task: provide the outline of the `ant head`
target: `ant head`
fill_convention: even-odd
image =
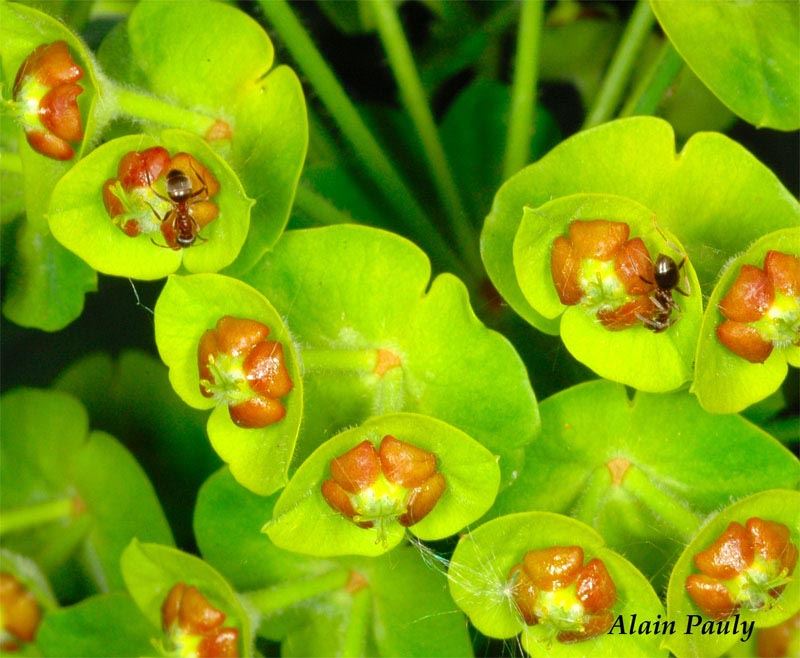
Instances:
[[[679,279],[679,268],[676,262],[670,256],[663,254],[659,254],[656,260],[655,267],[655,283],[659,288],[671,290],[678,285]]]
[[[188,175],[179,169],[171,169],[167,175],[167,192],[171,200],[178,202],[182,201],[190,197],[192,193],[192,182]]]

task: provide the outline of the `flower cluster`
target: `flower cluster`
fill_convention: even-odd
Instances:
[[[437,469],[437,457],[432,453],[387,435],[383,437],[378,451],[368,439],[331,461],[330,468],[331,478],[322,483],[322,494],[329,505],[361,527],[368,528],[376,526],[381,533],[385,525],[396,521],[405,526],[412,526],[429,514],[442,495],[446,487],[445,479]]]
[[[784,588],[797,562],[798,550],[790,540],[790,530],[783,524],[754,517],[747,520],[744,526],[733,521],[709,548],[695,555],[694,561],[701,574],[690,574],[685,583],[688,594],[705,615],[713,619],[723,619],[741,608],[752,611],[768,608]]]
[[[185,658],[238,658],[239,654],[238,646],[239,632],[235,627],[223,627],[226,616],[223,612],[213,607],[205,597],[196,587],[178,583],[170,590],[161,608],[162,626],[169,639],[168,654]]]
[[[200,390],[203,395],[228,405],[231,418],[237,425],[247,428],[260,428],[280,421],[285,415],[286,411],[281,399],[290,393],[294,385],[286,368],[283,347],[279,342],[267,340],[270,330],[265,324],[254,320],[224,316],[217,321],[216,328],[204,332],[198,347],[198,364],[200,380]]]
[[[529,552],[524,555],[523,561],[512,568],[509,575],[515,605],[527,625],[541,624],[547,626],[560,642],[568,643],[586,640],[608,631],[614,620],[612,608],[616,600],[616,587],[602,560],[595,558],[584,565],[584,551],[578,546],[559,546]]]
[[[120,160],[116,178],[105,180],[102,191],[104,204],[109,215],[117,226],[130,237],[161,232],[168,248],[180,249],[177,206],[183,200],[186,216],[192,230],[196,233],[216,219],[219,213],[218,206],[211,199],[219,190],[219,183],[212,173],[189,153],[178,153],[172,158],[164,147],[153,147],[140,152],[129,152]],[[176,195],[176,185],[170,182],[178,180],[183,183],[183,189]]]
[[[39,45],[22,63],[17,73],[13,88],[13,98],[27,141],[34,150],[53,159],[68,160],[75,156],[72,143],[79,142],[83,137],[82,117],[76,99],[84,90],[77,82],[83,77],[83,69],[73,60],[65,41]]]
[[[0,632],[0,650],[9,652],[18,650],[22,644],[33,642],[42,617],[40,608],[36,599],[14,575],[3,571],[0,575],[0,621],[2,625]]]
[[[720,303],[720,311],[726,319],[716,329],[717,337],[724,346],[739,356],[753,363],[764,363],[775,347],[782,348],[800,344],[800,258],[775,251],[769,251],[765,257],[763,269],[750,265],[742,265],[737,278]]]
[[[640,238],[629,239],[630,229],[626,223],[603,220],[573,220],[568,227],[568,237],[558,236],[553,244],[551,256],[551,272],[559,299],[565,305],[584,305],[609,330],[620,330],[637,325],[644,319],[651,319],[659,312],[650,295],[654,288],[654,273],[653,262],[646,246]]]

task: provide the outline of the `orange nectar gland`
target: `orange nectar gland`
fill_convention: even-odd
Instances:
[[[43,155],[58,160],[70,160],[74,155],[73,143],[79,142],[83,137],[82,119],[76,99],[83,91],[82,87],[75,83],[83,77],[84,71],[73,59],[65,41],[57,41],[49,44],[42,44],[32,51],[20,66],[14,82],[12,107],[25,133],[27,141],[32,148]]]
[[[768,628],[758,629],[756,644],[756,657],[761,658],[786,658],[800,654],[800,612],[781,624]]]
[[[108,214],[119,228],[130,237],[146,234],[162,233],[168,247],[176,248],[174,230],[170,218],[175,205],[169,196],[166,180],[168,171],[178,170],[187,176],[190,182],[192,193],[199,192],[190,202],[191,217],[199,230],[215,220],[219,213],[218,206],[209,199],[219,191],[219,183],[212,173],[201,163],[190,154],[181,152],[172,157],[164,147],[152,147],[140,152],[136,151],[127,153],[119,162],[116,178],[106,180],[102,189],[103,201]]]
[[[285,416],[286,410],[280,399],[287,395],[294,387],[286,367],[282,343],[266,340],[271,330],[266,325],[254,320],[224,316],[217,321],[216,328],[204,332],[198,347],[198,363],[201,393],[206,397],[214,398],[218,404],[228,404],[231,419],[239,426],[246,428],[260,428],[278,422]]]
[[[695,565],[701,573],[689,575],[685,584],[687,592],[699,609],[708,617],[719,620],[729,616],[741,608],[751,612],[769,609],[790,579],[798,559],[798,550],[790,540],[790,530],[783,524],[754,517],[747,520],[744,526],[736,522],[730,523],[727,528],[707,549],[696,554],[694,559]]]
[[[163,630],[168,635],[162,646],[166,655],[188,658],[239,658],[238,646],[239,632],[236,628],[223,626],[226,616],[223,612],[213,607],[201,592],[196,588],[179,582],[170,591],[164,601],[161,609]]]
[[[642,318],[651,318],[658,312],[649,295],[654,289],[654,278],[653,264],[646,246],[640,238],[629,240],[630,227],[625,223],[602,220],[574,220],[568,226],[568,237],[560,236],[554,241],[551,254],[551,272],[559,299],[565,305],[582,305],[609,330],[620,330],[640,324]]]
[[[17,651],[23,644],[33,642],[42,617],[39,605],[35,598],[14,575],[4,571],[0,575],[0,622],[2,626],[0,633],[0,651]]]
[[[739,356],[753,363],[763,363],[775,347],[782,348],[800,344],[800,259],[794,256],[770,250],[765,257],[763,269],[748,265],[742,265],[737,278],[719,305],[720,312],[726,319],[716,329],[718,339],[727,348]]]
[[[322,485],[322,495],[330,506],[362,528],[377,527],[380,536],[384,536],[386,526],[396,521],[407,527],[417,523],[430,513],[444,492],[446,485],[443,475],[437,471],[437,459],[433,453],[401,441],[390,435],[385,435],[377,452],[371,441],[365,440],[347,452],[332,460],[330,464],[331,479],[325,480]]]
[[[575,546],[563,547],[559,546],[527,552],[521,563],[514,566],[509,574],[512,596],[517,609],[528,626],[540,624],[547,628],[560,642],[567,643],[582,641],[607,632],[613,624],[614,615],[612,609],[616,599],[616,587],[602,560],[595,558],[584,565],[584,554],[582,548]]]

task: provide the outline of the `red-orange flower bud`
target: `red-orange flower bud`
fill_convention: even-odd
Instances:
[[[238,658],[238,630],[231,627],[222,627],[226,617],[224,613],[211,605],[204,595],[195,586],[189,586],[184,583],[178,583],[171,589],[162,605],[162,626],[165,632],[169,634],[173,640],[183,635],[188,635],[200,638],[197,650],[198,658]]]
[[[745,323],[728,320],[717,326],[716,334],[720,342],[731,351],[752,363],[764,363],[773,350],[773,343],[763,339],[756,328]]]
[[[379,453],[382,469],[388,480],[408,488],[419,486],[431,477],[436,471],[436,457],[430,452],[404,442],[398,441],[394,436],[386,435],[380,445]]]
[[[3,571],[0,575],[0,618],[3,634],[11,635],[0,643],[0,648],[7,651],[14,651],[18,649],[20,643],[32,642],[35,638],[42,616],[41,610],[36,599],[14,575]]]
[[[331,461],[330,468],[332,478],[346,491],[350,493],[359,493],[375,482],[381,471],[381,463],[372,443],[365,440],[350,450]]]

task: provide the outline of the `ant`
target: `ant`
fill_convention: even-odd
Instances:
[[[146,172],[147,182],[153,192],[160,198],[171,203],[172,207],[163,217],[151,206],[154,213],[162,225],[162,234],[165,222],[173,237],[168,236],[165,232],[168,245],[159,245],[151,238],[152,242],[160,247],[176,249],[191,247],[198,239],[204,242],[208,240],[199,235],[201,228],[192,213],[192,205],[208,200],[208,187],[203,177],[190,162],[191,168],[202,184],[200,189],[193,191],[193,185],[189,176],[183,171],[179,169],[169,169],[166,179],[167,198],[153,189],[149,171]],[[204,193],[206,198],[195,199]]]

